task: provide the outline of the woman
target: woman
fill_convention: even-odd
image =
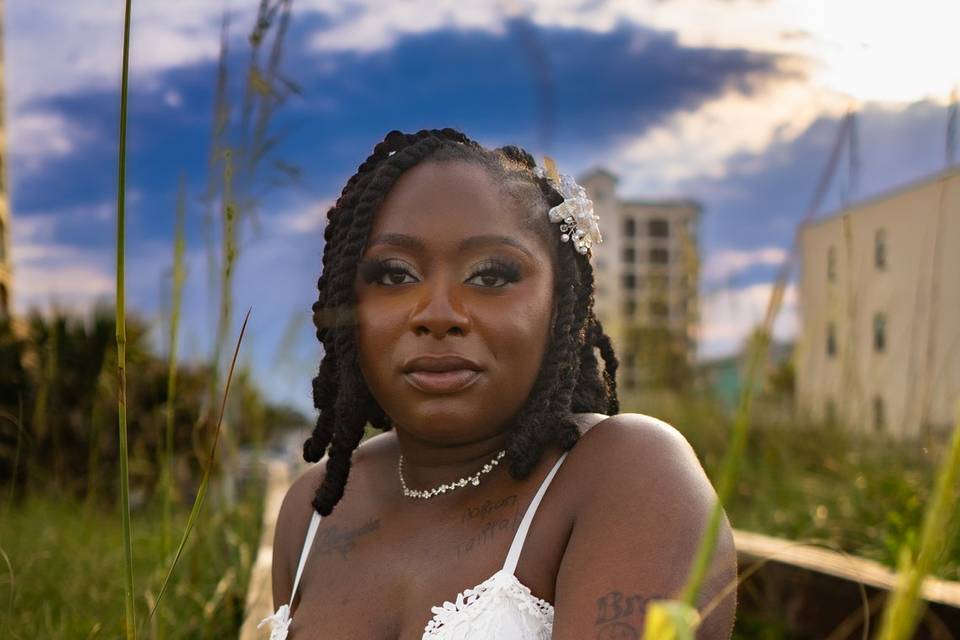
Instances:
[[[589,201],[570,178],[546,175],[527,153],[513,146],[490,151],[448,128],[409,135],[391,131],[349,181],[329,215],[315,320],[325,354],[313,386],[318,424],[303,448],[307,462],[327,461],[308,470],[289,489],[276,523],[272,593],[280,611],[269,619],[273,638],[311,639],[424,638],[636,638],[641,636],[645,606],[650,600],[674,597],[682,586],[716,496],[689,446],[673,428],[647,416],[618,413],[615,379],[617,359],[593,311],[592,243],[600,240]],[[737,579],[730,526],[724,523],[701,603],[708,603]],[[698,638],[729,638],[735,605],[731,589],[704,619]],[[386,431],[358,447],[367,423]]]

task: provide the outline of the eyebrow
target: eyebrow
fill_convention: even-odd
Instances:
[[[458,246],[458,250],[463,251],[494,245],[507,245],[515,248],[533,258],[533,254],[524,244],[509,236],[494,234],[471,236],[461,241]],[[371,240],[368,246],[372,247],[381,244],[399,247],[417,251],[425,251],[425,245],[423,240],[417,237],[398,233],[386,233],[378,235]]]

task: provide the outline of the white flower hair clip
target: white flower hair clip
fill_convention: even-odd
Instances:
[[[572,242],[578,253],[585,255],[590,254],[593,245],[602,243],[602,238],[599,227],[599,219],[594,212],[592,201],[587,197],[585,189],[577,183],[572,176],[558,174],[555,163],[550,157],[544,157],[545,167],[536,166],[535,173],[538,177],[546,178],[554,189],[564,198],[564,202],[549,209],[549,218],[552,223],[560,223],[561,242]]]

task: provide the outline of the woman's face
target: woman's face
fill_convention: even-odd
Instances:
[[[445,445],[465,444],[490,438],[504,431],[530,393],[548,343],[553,311],[553,271],[550,248],[524,218],[530,215],[498,187],[483,168],[466,162],[426,162],[407,171],[394,185],[375,216],[356,279],[358,325],[357,330],[361,370],[371,392],[399,430],[416,439]]]

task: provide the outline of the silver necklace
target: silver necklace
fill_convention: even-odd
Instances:
[[[403,474],[403,455],[399,455],[398,468],[398,473],[403,493],[406,497],[422,499],[426,500],[441,494],[470,485],[475,486],[479,485],[481,477],[489,473],[496,467],[506,454],[506,450],[501,450],[477,472],[449,483],[445,483],[430,489],[421,490],[411,489],[407,486]]]

